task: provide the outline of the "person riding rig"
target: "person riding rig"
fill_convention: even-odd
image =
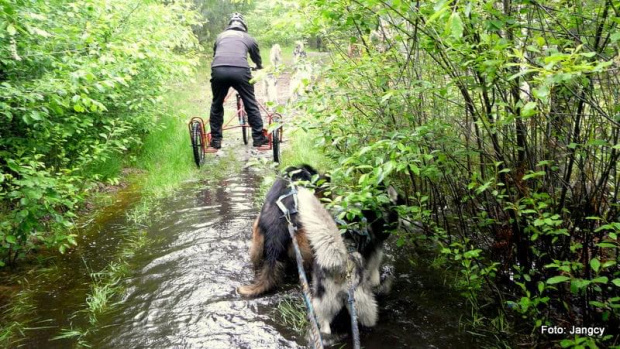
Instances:
[[[257,41],[247,33],[248,27],[242,15],[235,12],[231,17],[226,30],[219,34],[214,45],[214,56],[211,66],[211,84],[213,99],[210,112],[211,141],[210,146],[217,149],[221,148],[223,118],[224,114],[223,103],[230,87],[232,87],[239,93],[248,116],[248,121],[252,130],[253,146],[258,147],[268,144],[268,139],[263,133],[263,124],[254,91],[254,86],[250,83],[251,77],[251,70],[247,58],[248,52],[257,69],[262,69],[262,63]]]

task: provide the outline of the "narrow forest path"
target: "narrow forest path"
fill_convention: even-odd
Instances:
[[[307,346],[304,337],[277,321],[276,308],[283,296],[298,296],[296,285],[290,285],[279,292],[256,299],[246,300],[236,294],[236,287],[250,281],[253,276],[248,254],[252,223],[259,210],[253,203],[263,175],[245,166],[250,159],[259,156],[270,156],[243,145],[240,131],[225,135],[222,149],[216,157],[209,159],[203,169],[209,179],[187,183],[173,194],[157,203],[159,214],[152,216],[146,229],[147,247],[138,251],[131,261],[131,276],[122,282],[125,290],[118,304],[109,311],[99,316],[96,328],[83,338],[94,348],[295,348]],[[361,331],[363,348],[472,348],[469,338],[458,332],[459,313],[453,310],[465,307],[445,289],[443,281],[436,271],[412,265],[408,257],[413,253],[388,246],[386,271],[397,275],[393,293],[380,300],[380,320],[376,328]],[[55,319],[55,326],[31,331],[32,336],[23,343],[24,347],[65,348],[77,344],[70,340],[48,341],[69,324],[78,325],[70,318],[80,299],[65,300],[61,305],[52,297],[43,297],[37,306],[40,315]],[[113,239],[123,228],[123,219],[111,219],[99,227],[99,236]],[[208,79],[202,85],[193,101],[206,111],[210,102],[204,95],[208,88]],[[84,262],[91,265],[105,256],[91,253]],[[282,74],[278,89],[288,89],[288,74]],[[349,339],[345,336],[335,348],[347,348]],[[234,101],[227,101],[227,110],[234,110]],[[121,218],[125,209],[112,210]],[[346,332],[346,317],[341,328]],[[187,153],[178,156],[192,156],[189,148]],[[262,93],[257,91],[258,98],[263,99]]]

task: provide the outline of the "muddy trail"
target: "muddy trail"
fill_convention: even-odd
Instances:
[[[224,139],[223,149],[211,158],[201,171],[212,172],[219,166],[231,167],[219,179],[197,180],[185,184],[172,195],[155,203],[158,213],[150,218],[144,232],[147,244],[130,259],[130,276],[120,282],[124,290],[115,305],[98,317],[96,324],[80,341],[96,348],[306,348],[308,343],[304,333],[297,332],[284,323],[278,313],[278,304],[284,299],[301,300],[295,275],[289,279],[293,281],[276,292],[257,299],[245,299],[236,294],[236,287],[251,282],[253,275],[248,253],[252,223],[259,211],[255,201],[264,173],[245,167],[250,159],[262,156],[271,157],[242,144],[241,135],[236,133]],[[448,292],[443,275],[426,267],[428,261],[411,263],[412,252],[388,245],[384,270],[396,277],[392,293],[379,300],[380,313],[378,325],[371,329],[362,329],[361,340],[363,348],[475,348],[471,338],[459,331],[459,319],[466,307],[454,292]],[[76,338],[53,340],[69,328],[88,328],[88,318],[76,315],[83,307],[91,272],[104,267],[130,225],[126,215],[127,210],[139,201],[139,196],[132,188],[122,192],[117,200],[96,223],[96,232],[81,248],[57,261],[58,279],[38,285],[32,317],[36,320],[18,347],[31,348],[77,348],[80,344]],[[340,341],[332,348],[349,348],[351,340],[347,335],[349,318],[341,316],[335,327],[341,331]],[[284,80],[281,89],[288,85]]]
[[[252,300],[243,299],[235,291],[237,286],[250,282],[253,276],[248,255],[251,225],[259,210],[251,203],[261,179],[259,175],[246,168],[239,173],[217,182],[189,184],[175,195],[162,201],[162,206],[169,208],[163,217],[148,228],[148,237],[155,242],[135,260],[136,269],[133,276],[126,281],[127,290],[116,310],[100,320],[100,329],[89,341],[96,348],[291,348],[306,347],[307,342],[302,334],[297,333],[280,323],[276,308],[280,299],[285,296],[300,297],[294,284],[287,285],[276,293]],[[453,309],[464,307],[445,293],[442,281],[434,279],[431,271],[413,270],[407,258],[397,256],[390,250],[391,260],[386,268],[393,268],[397,279],[392,294],[381,301],[380,324],[375,328],[362,331],[362,342],[365,348],[465,348],[469,342],[458,331],[458,317]],[[348,319],[343,315],[341,327],[345,331]],[[344,337],[336,349],[349,342],[348,337]]]

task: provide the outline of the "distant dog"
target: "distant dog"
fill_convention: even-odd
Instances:
[[[278,80],[276,76],[272,73],[267,73],[260,81],[260,85],[261,90],[266,98],[266,102],[278,103],[278,99],[277,84]]]
[[[271,65],[275,68],[277,68],[282,62],[282,52],[281,48],[279,44],[274,44],[271,49],[270,52],[270,59]]]
[[[302,59],[306,58],[307,54],[305,50],[304,43],[301,41],[296,41],[295,50],[294,48],[293,55],[293,60],[294,64],[296,64]]]
[[[289,193],[291,181],[305,181],[310,182],[319,175],[315,169],[308,165],[302,165],[297,167],[290,167],[285,170],[284,178],[278,178],[272,186],[268,193],[264,204],[259,215],[253,224],[252,235],[252,243],[250,249],[250,258],[253,264],[255,272],[255,279],[252,284],[237,288],[240,295],[248,297],[256,297],[273,289],[282,281],[287,263],[295,260],[294,252],[288,229],[288,224],[276,202],[281,196]],[[305,267],[309,269],[312,263],[313,255],[305,234],[303,225],[299,220],[299,214],[291,214],[291,220],[298,228],[297,237]],[[281,201],[289,209],[294,207],[294,200],[291,195]],[[317,195],[321,195],[321,191],[317,190]]]
[[[267,101],[270,102],[278,104],[277,82],[277,78],[274,74],[270,74],[267,76],[266,83],[266,89]]]
[[[297,66],[294,72],[291,77],[289,84],[289,89],[290,99],[294,100],[305,93],[308,85],[312,80],[312,65],[305,63]]]

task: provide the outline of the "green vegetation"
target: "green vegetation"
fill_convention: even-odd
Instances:
[[[294,295],[288,295],[279,299],[277,306],[274,311],[277,320],[283,325],[301,335],[307,330],[308,322],[306,311],[306,307],[299,293]]]
[[[159,121],[145,138],[136,157],[134,166],[141,171],[137,176],[143,195],[159,197],[177,187],[182,182],[195,175],[195,165],[188,151],[191,147],[188,131],[187,123],[191,117],[198,116],[205,117],[209,112],[204,108],[209,105],[210,89],[206,90],[208,78],[206,66],[201,65],[193,79],[188,82],[178,83],[169,87],[169,91],[165,93],[161,101],[163,108]]]
[[[73,321],[80,324],[74,327],[62,329],[59,335],[52,339],[54,340],[71,339],[76,341],[77,345],[81,347],[89,347],[87,337],[97,331],[98,318],[102,315],[112,310],[114,306],[114,300],[124,289],[121,283],[123,279],[130,274],[130,261],[134,254],[146,246],[147,240],[144,231],[135,230],[127,234],[122,246],[113,261],[105,268],[100,272],[89,271],[89,275],[91,280],[90,289],[87,294],[84,308],[75,312],[71,317]]]
[[[200,67],[196,82],[184,83],[198,62],[198,35],[209,51],[215,34],[223,29],[232,11],[243,11],[267,61],[270,46],[278,42],[284,49],[284,61],[291,61],[293,41],[304,40],[309,48],[320,46],[331,52],[320,77],[297,106],[304,116],[295,132],[287,128],[288,147],[281,167],[305,162],[332,173],[334,200],[329,204],[342,208],[350,219],[364,209],[379,208],[386,200],[383,185],[394,184],[408,199],[399,209],[402,217],[418,229],[396,233],[397,246],[423,246],[435,252],[433,266],[453,271],[449,286],[460,290],[472,311],[465,327],[491,346],[556,346],[581,348],[614,345],[620,338],[610,330],[620,328],[619,163],[620,135],[618,67],[620,5],[619,1],[467,1],[361,1],[328,0],[200,1],[78,0],[73,2],[4,0],[0,5],[0,155],[0,267],[12,266],[30,251],[42,247],[64,252],[82,240],[75,229],[76,213],[96,183],[118,185],[121,173],[129,173],[130,181],[140,182],[143,199],[129,215],[136,222],[153,218],[157,199],[197,173],[191,161],[186,125],[189,116],[206,114],[208,102],[207,63]],[[61,337],[82,339],[96,324],[96,318],[112,303],[129,257],[119,257],[102,270],[93,273],[85,314],[91,327],[69,328]],[[569,320],[576,326],[601,326],[609,329],[604,337],[554,337],[541,333],[542,326],[564,325]],[[208,177],[214,179],[238,168],[233,153],[208,160]],[[16,319],[33,307],[25,286],[5,314]],[[25,324],[17,321],[5,324],[0,339],[8,344],[13,333],[25,331]]]
[[[569,318],[574,326],[620,327],[620,267],[617,163],[619,135],[617,66],[619,6],[615,1],[555,2],[544,5],[536,2],[440,1],[414,2],[340,1],[309,0],[287,6],[292,15],[263,19],[299,29],[307,36],[321,36],[328,45],[331,61],[304,104],[310,119],[307,128],[318,130],[318,145],[333,164],[334,202],[351,216],[359,214],[358,207],[377,208],[386,197],[380,194],[382,184],[394,184],[407,196],[408,204],[399,208],[403,217],[420,228],[418,233],[399,232],[397,245],[426,244],[434,247],[443,268],[457,269],[459,277],[451,282],[462,291],[472,311],[468,329],[493,345],[513,346],[524,343],[570,347],[593,347],[617,343],[617,333],[599,337],[574,336],[559,338],[541,333],[541,327],[564,324]]]
[[[316,151],[315,140],[317,136],[316,132],[306,131],[302,129],[294,128],[286,129],[287,148],[282,152],[282,160],[280,166],[283,169],[289,166],[298,165],[302,163],[310,164],[318,170],[325,173],[335,166],[333,164],[321,151]]]
[[[155,125],[154,111],[164,84],[172,78],[184,76],[191,70],[193,53],[198,47],[191,29],[198,17],[183,0],[165,4],[159,2],[84,0],[69,3],[25,2],[11,0],[0,5],[0,39],[10,44],[0,46],[0,177],[0,265],[11,264],[40,244],[63,251],[76,243],[76,236],[66,232],[74,224],[75,212],[93,181],[114,177],[120,167],[119,154],[123,154],[139,145],[143,136]]]

